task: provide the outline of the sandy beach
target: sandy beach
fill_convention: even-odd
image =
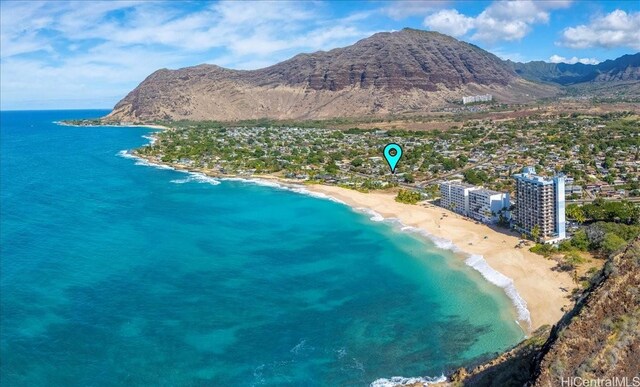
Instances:
[[[562,308],[566,309],[572,305],[569,295],[576,286],[569,273],[551,270],[557,265],[555,261],[530,252],[527,247],[519,249],[515,247],[520,241],[519,236],[504,229],[497,229],[473,221],[446,209],[427,203],[412,205],[395,202],[396,193],[384,192],[372,192],[366,193],[335,186],[315,184],[303,186],[306,190],[327,195],[341,201],[354,208],[364,208],[372,210],[387,218],[395,218],[407,226],[416,227],[435,237],[451,241],[462,253],[470,255],[481,255],[491,268],[512,280],[517,293],[526,303],[526,307],[530,314],[530,330],[535,330],[543,325],[555,325],[564,314]],[[197,172],[213,177],[230,177],[211,170],[188,167],[166,163],[150,158],[141,157],[153,163],[170,166],[175,169]],[[254,175],[243,178],[266,180],[273,180],[283,185],[300,187],[299,182],[270,175]],[[524,330],[528,329],[521,324]]]
[[[421,205],[411,205],[395,202],[395,194],[375,192],[365,193],[334,186],[312,185],[306,187],[311,191],[326,194],[342,201],[355,208],[367,208],[376,212],[387,218],[397,218],[405,225],[419,228],[436,237],[452,241],[459,249],[468,254],[481,255],[492,268],[513,280],[514,287],[525,302],[530,314],[532,330],[546,324],[553,325],[563,316],[562,307],[571,305],[568,295],[575,286],[569,274],[552,270],[556,262],[530,252],[528,248],[516,249],[519,239],[516,235],[503,233],[483,224],[478,224],[450,211],[429,204]]]

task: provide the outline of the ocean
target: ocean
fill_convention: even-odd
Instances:
[[[152,129],[136,127],[73,127],[54,124],[57,120],[97,117],[108,113],[104,111],[1,111],[0,148],[0,381],[7,386],[209,386],[221,385],[276,386],[338,386],[383,385],[393,376],[434,378],[517,344],[525,335],[516,322],[516,310],[502,289],[489,283],[458,256],[415,233],[405,232],[392,222],[372,222],[372,215],[336,202],[277,187],[239,180],[218,180],[149,165],[124,155],[122,151],[144,145]]]

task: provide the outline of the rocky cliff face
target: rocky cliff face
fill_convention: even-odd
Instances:
[[[438,33],[409,29],[391,33],[379,33],[347,47],[310,54],[301,54],[283,62],[263,69],[248,71],[231,70],[212,65],[203,65],[175,70],[160,70],[153,73],[116,105],[108,120],[141,122],[184,119],[201,120],[231,120],[256,118],[299,119],[414,113],[424,112],[469,94],[492,93],[498,101],[523,102],[539,96],[551,96],[557,91],[554,87],[535,84],[519,77],[513,68],[492,54],[475,46]]]
[[[563,321],[552,332],[550,339],[542,350],[535,371],[533,385],[541,387],[562,385],[562,380],[578,376],[584,380],[626,378],[630,383],[635,377],[640,384],[640,238],[626,248],[625,252],[611,259],[606,265],[601,280],[585,298],[575,314],[565,325]]]
[[[285,84],[293,86],[301,86],[315,90],[327,90],[336,91],[354,87],[363,89],[372,88],[384,88],[390,91],[404,91],[414,89],[437,91],[439,87],[454,89],[469,83],[484,85],[508,85],[516,76],[515,72],[494,55],[477,47],[439,33],[408,29],[392,33],[379,33],[362,40],[351,46],[312,54],[302,54],[268,68],[250,73],[258,82],[262,79],[270,80],[265,84]]]
[[[609,259],[601,273],[593,279],[591,287],[578,301],[572,311],[568,312],[558,324],[551,329],[543,327],[531,337],[510,351],[471,370],[460,369],[451,376],[449,385],[480,386],[519,386],[552,387],[572,385],[583,385],[578,383],[601,380],[601,386],[622,384],[604,384],[606,380],[632,383],[635,378],[640,378],[640,236],[621,253]]]

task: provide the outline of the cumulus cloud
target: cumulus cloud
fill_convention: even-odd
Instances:
[[[394,1],[391,1],[380,10],[385,14],[393,19],[398,20],[410,17],[419,16],[421,17],[434,10],[448,5],[452,2],[449,0],[398,0]]]
[[[302,51],[307,52],[347,45],[376,32],[368,25],[371,12],[350,13],[336,18],[331,9],[322,3],[301,3],[277,1],[237,2],[159,2],[139,1],[83,2],[81,7],[77,2],[4,2],[0,3],[0,73],[2,80],[0,87],[2,108],[65,107],[88,107],[76,103],[89,101],[94,106],[110,107],[149,74],[159,68],[176,68],[207,62],[234,68],[251,69],[273,64]],[[56,105],[56,101],[74,101],[69,104]]]
[[[628,47],[636,50],[640,50],[640,12],[627,12],[617,9],[606,15],[593,18],[589,24],[566,28],[562,33],[562,37],[558,44],[579,49],[597,47],[609,48],[616,47]]]
[[[594,65],[600,63],[600,61],[594,58],[579,58],[575,56],[571,58],[568,58],[557,55],[553,55],[548,59],[552,63],[562,63],[573,64],[578,63]]]
[[[474,18],[464,16],[454,9],[448,9],[446,10],[442,10],[426,17],[424,21],[424,25],[429,27],[432,30],[453,36],[458,37],[465,35],[470,29],[474,27]]]
[[[423,24],[430,29],[457,36],[462,36],[473,30],[472,39],[490,42],[494,42],[499,40],[508,41],[520,40],[530,32],[534,24],[545,23],[549,22],[550,10],[568,7],[572,1],[541,1],[524,0],[520,1],[496,1],[492,3],[483,11],[478,16],[472,17],[461,14],[455,9],[441,10],[426,17]]]

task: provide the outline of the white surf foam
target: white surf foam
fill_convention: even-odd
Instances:
[[[201,173],[193,172],[186,172],[190,175],[188,177],[181,179],[177,179],[171,180],[172,183],[177,184],[182,184],[192,182],[205,183],[213,185],[217,185],[221,184],[219,180]]]
[[[396,376],[389,378],[381,378],[376,380],[370,384],[370,387],[391,387],[399,385],[410,385],[414,384],[419,383],[426,385],[447,382],[446,376],[442,375],[438,377],[408,377]]]
[[[174,168],[170,166],[167,165],[154,163],[137,157],[137,162],[136,160],[135,165],[147,166],[157,168],[157,169],[174,170]]]
[[[385,221],[385,219],[382,215],[375,211],[367,208],[360,207],[356,208],[355,209],[355,210],[366,214],[370,216],[369,220],[376,222],[380,222]]]
[[[518,320],[527,322],[530,330],[531,326],[531,322],[530,313],[527,307],[526,301],[520,296],[515,287],[512,279],[499,272],[491,267],[482,255],[471,255],[464,263],[481,273],[484,278],[495,285],[503,288],[508,297],[510,298],[515,306],[518,313]]]
[[[126,150],[122,150],[117,153],[117,156],[125,158],[133,159],[137,159],[139,157],[137,157]]]
[[[301,194],[321,199],[328,200],[338,203],[347,205],[346,204],[346,203],[340,200],[329,195],[327,195],[323,193],[314,192],[302,187],[293,186],[288,188],[290,189],[288,190]]]
[[[411,232],[422,236],[430,240],[439,248],[445,250],[449,250],[455,252],[461,252],[460,248],[451,241],[445,238],[438,237],[430,233],[423,229],[411,226],[402,225],[400,228],[402,231]]]
[[[149,143],[145,145],[152,145],[156,143],[157,142],[157,138],[155,136],[151,135],[143,135],[142,138],[149,140]]]
[[[167,165],[161,164],[153,163],[134,155],[126,150],[120,150],[116,155],[120,157],[131,159],[136,159],[135,165],[150,166],[159,169],[176,170],[172,167]]]
[[[330,196],[323,193],[319,193],[310,191],[301,185],[293,184],[282,184],[276,181],[256,178],[246,178],[230,177],[228,178],[220,178],[220,180],[227,181],[235,181],[252,184],[283,190],[290,191],[301,194],[321,199],[328,200],[338,203],[343,204],[347,204],[340,200]]]

